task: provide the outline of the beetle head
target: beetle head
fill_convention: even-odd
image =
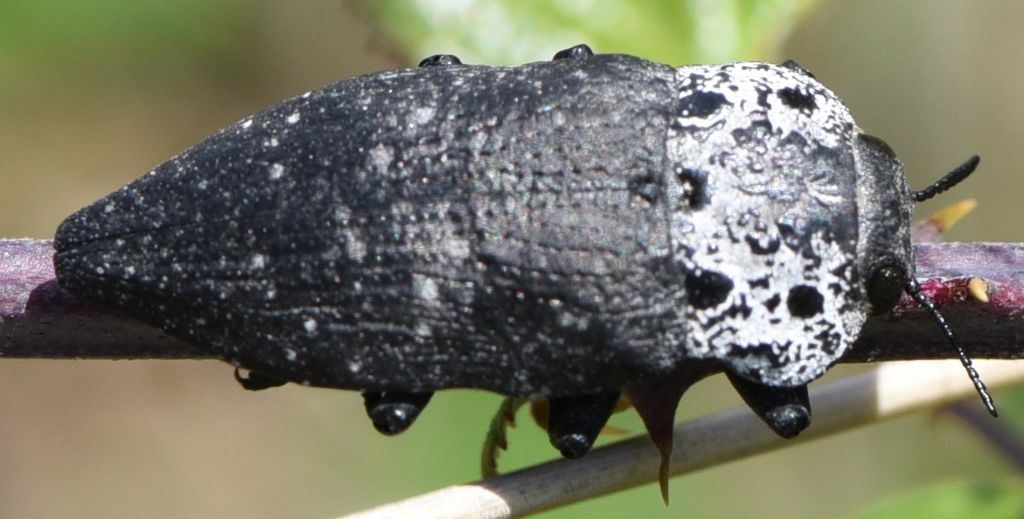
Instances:
[[[924,201],[951,188],[969,176],[979,164],[979,156],[974,156],[936,182],[921,191],[910,191],[907,185],[902,165],[888,145],[880,139],[860,133],[857,139],[856,153],[858,177],[859,236],[858,245],[858,258],[867,301],[872,314],[886,313],[895,306],[904,292],[932,316],[957,354],[988,411],[995,417],[997,412],[993,401],[972,362],[959,343],[954,333],[934,304],[922,291],[915,277],[913,253],[911,241],[911,221],[914,202]]]

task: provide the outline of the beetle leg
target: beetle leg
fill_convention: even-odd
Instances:
[[[729,380],[743,399],[751,408],[775,433],[784,438],[793,438],[811,424],[811,410],[806,385],[791,387],[773,387],[753,382],[727,371]]]
[[[448,54],[438,54],[427,57],[419,62],[418,67],[443,66],[458,65],[462,64],[461,60],[456,56]]]
[[[809,71],[808,69],[802,66],[795,61],[791,60],[787,60],[781,64],[782,67],[798,72],[807,76],[811,78],[815,78],[814,74]]]
[[[287,383],[287,381],[282,380],[255,372],[249,371],[244,377],[237,366],[234,372],[234,376],[236,380],[244,389],[252,391],[262,390],[283,385]]]
[[[412,425],[432,397],[433,392],[422,393],[400,392],[377,392],[367,391],[363,393],[365,409],[375,428],[381,433],[387,435],[395,435],[404,431]]]
[[[549,410],[548,431],[551,444],[561,452],[565,458],[579,458],[589,451],[597,436],[608,420],[619,400],[619,391],[589,395],[557,398],[549,399]]]
[[[594,53],[588,45],[584,44],[580,44],[560,51],[554,55],[553,60],[570,59],[584,58],[595,55]]]

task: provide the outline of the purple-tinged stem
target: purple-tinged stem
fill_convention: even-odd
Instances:
[[[20,239],[16,240],[0,240],[0,357],[17,358],[181,359],[213,357],[208,353],[167,335],[159,329],[112,310],[81,300],[61,288],[55,279],[52,243],[47,240]]]
[[[160,359],[211,358],[210,354],[123,314],[79,299],[60,288],[55,278],[52,261],[52,244],[48,240],[0,240],[0,358],[55,358]],[[916,245],[918,277],[924,293],[932,298],[958,335],[967,353],[974,358],[1024,359],[1024,244],[1004,243],[931,243]],[[956,358],[936,324],[906,295],[894,311],[882,317],[870,319],[854,347],[843,357],[842,362]]]

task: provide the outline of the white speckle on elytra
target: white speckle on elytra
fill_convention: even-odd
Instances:
[[[346,252],[349,258],[357,262],[361,262],[365,257],[367,253],[366,244],[350,229],[345,231],[345,244]]]
[[[394,151],[392,147],[381,144],[371,149],[368,154],[370,163],[380,174],[386,174],[394,157]]]
[[[347,362],[347,366],[350,372],[354,373],[358,373],[362,369],[362,365],[359,361],[351,360]]]
[[[200,190],[204,190],[207,188],[208,184],[207,180],[203,179],[205,180],[200,180],[197,184],[197,188]]]
[[[297,112],[293,112],[293,113],[287,116],[285,120],[287,124],[295,124],[299,121],[301,117],[299,113]]]
[[[318,324],[316,320],[312,318],[306,318],[303,323],[303,326],[307,333],[311,334],[316,332]]]
[[[136,271],[135,267],[130,265],[125,267],[125,273],[130,276],[131,275],[135,275]]]
[[[419,274],[414,274],[412,281],[414,296],[425,301],[433,301],[437,300],[439,293],[438,287],[436,281],[429,277]]]
[[[256,253],[258,254],[253,254],[250,258],[250,267],[253,269],[263,269],[266,264],[266,257],[262,254]]]
[[[412,119],[415,124],[422,126],[430,122],[434,117],[436,112],[436,108],[432,106],[425,106],[423,107],[419,107],[413,110]]]
[[[116,208],[115,204],[111,202],[107,203],[104,207],[104,213],[109,213],[113,212]]]
[[[416,324],[414,332],[417,336],[425,337],[429,337],[433,335],[433,332],[431,327],[427,322],[421,321]]]
[[[270,137],[270,138],[263,141],[263,146],[266,147],[276,147],[279,145],[279,141],[277,137]]]
[[[454,259],[465,259],[469,257],[471,253],[468,240],[451,238],[444,241],[442,245],[448,256]]]
[[[276,180],[282,177],[286,168],[282,164],[278,163],[273,163],[269,169],[269,178],[272,180]]]
[[[243,129],[247,129],[251,127],[253,123],[252,119],[246,119],[242,122],[241,126]]]
[[[297,357],[297,352],[294,350],[290,348],[285,348],[284,351],[286,360],[290,361],[295,361]]]

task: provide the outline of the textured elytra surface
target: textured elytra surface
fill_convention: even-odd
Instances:
[[[718,358],[739,374],[771,384],[803,384],[821,373],[852,343],[866,314],[861,277],[866,266],[863,222],[881,203],[904,208],[907,194],[864,187],[857,173],[857,128],[837,97],[802,72],[763,64],[671,68],[626,56],[596,56],[506,68],[458,65],[393,71],[355,78],[288,100],[216,134],[125,188],[70,217],[57,232],[57,272],[66,288],[134,313],[245,367],[286,380],[357,389],[423,391],[451,387],[476,387],[517,395],[568,395],[620,389],[625,382],[665,375],[693,357]],[[871,242],[890,245],[884,231]]]

